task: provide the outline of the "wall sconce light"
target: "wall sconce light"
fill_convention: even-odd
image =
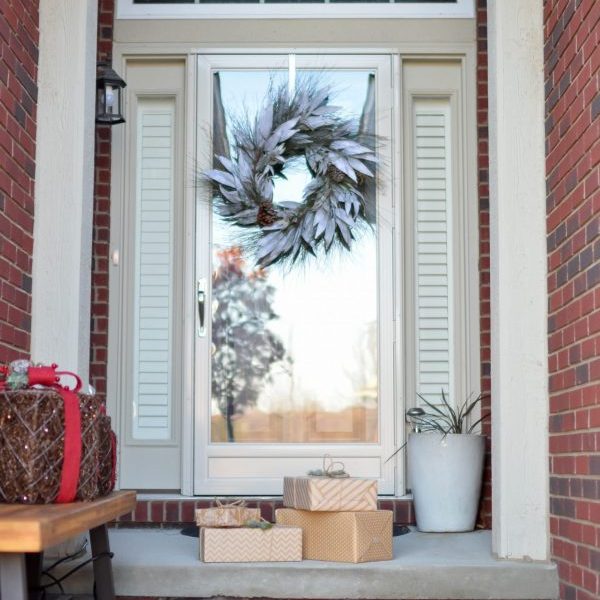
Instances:
[[[109,63],[101,62],[97,66],[97,85],[96,108],[96,123],[112,125],[126,122],[123,116],[122,91],[126,84],[124,80],[113,70]]]

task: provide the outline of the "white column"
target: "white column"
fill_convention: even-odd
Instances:
[[[492,330],[492,400],[493,550],[499,557],[548,560],[548,410],[545,161],[544,131],[543,40],[542,0],[490,0],[488,4],[489,42],[490,211]]]
[[[34,361],[55,362],[62,368],[76,371],[87,382],[89,373],[90,311],[94,159],[94,133],[97,10],[97,0],[40,0],[40,51],[38,84],[37,133],[33,267],[31,355]]]

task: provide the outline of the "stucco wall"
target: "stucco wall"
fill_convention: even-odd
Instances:
[[[546,109],[548,274],[549,307],[550,473],[552,556],[558,565],[561,582],[561,598],[572,599],[600,598],[600,163],[600,3],[596,0],[548,0],[545,4]]]
[[[39,0],[8,0],[0,4],[0,130],[0,363],[28,356],[30,346],[33,233],[37,83],[39,28]]]

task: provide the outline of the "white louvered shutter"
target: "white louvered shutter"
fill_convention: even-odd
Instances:
[[[166,99],[140,99],[138,106],[138,122],[136,224],[136,268],[134,288],[135,299],[134,370],[133,438],[140,440],[170,440],[172,427],[171,364],[173,289],[173,222],[174,102]]]
[[[452,397],[452,297],[451,208],[449,106],[445,101],[424,101],[415,102],[414,139],[416,174],[415,197],[416,229],[415,233],[416,281],[416,390],[429,401],[439,403],[442,389]]]

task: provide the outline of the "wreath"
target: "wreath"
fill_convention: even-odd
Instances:
[[[214,184],[213,205],[217,213],[227,221],[247,230],[246,245],[253,248],[257,264],[262,267],[278,263],[291,263],[320,251],[329,252],[335,245],[349,250],[359,228],[370,223],[367,215],[374,211],[367,206],[374,201],[365,191],[368,183],[376,177],[367,164],[378,162],[373,148],[368,145],[374,138],[359,132],[358,119],[341,116],[339,107],[328,104],[332,89],[307,81],[301,81],[293,94],[289,94],[287,86],[271,87],[265,102],[254,119],[241,119],[231,124],[234,154],[232,158],[215,154],[222,168],[206,171],[205,177]],[[274,178],[285,177],[285,167],[303,156],[312,179],[303,191],[302,201],[273,202]],[[222,147],[229,147],[226,140]]]

